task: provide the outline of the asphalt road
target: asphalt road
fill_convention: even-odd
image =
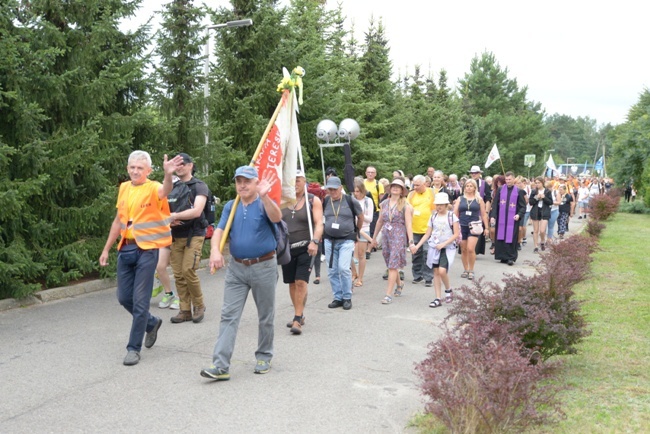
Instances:
[[[165,320],[154,348],[142,350],[140,363],[132,367],[122,366],[131,318],[118,303],[113,288],[33,306],[0,311],[0,433],[118,432],[333,433],[389,433],[416,432],[407,426],[424,405],[413,366],[427,355],[427,345],[442,335],[439,326],[447,314],[447,306],[433,309],[427,306],[434,297],[433,288],[411,284],[410,263],[406,270],[406,283],[403,295],[388,306],[380,303],[386,288],[383,259],[379,251],[369,260],[363,287],[355,289],[351,311],[326,308],[332,297],[326,275],[319,286],[311,283],[302,336],[292,336],[285,324],[294,315],[287,289],[280,276],[276,294],[275,353],[271,371],[265,375],[253,375],[257,337],[257,319],[254,301],[249,297],[240,326],[228,382],[213,382],[199,376],[201,368],[209,366],[219,324],[224,271],[211,275],[205,269],[200,272],[207,308],[205,320],[200,323],[171,324],[168,319],[177,312],[157,307],[158,299],[152,300],[152,312]],[[489,281],[499,281],[505,273],[521,271],[532,274],[533,247],[530,241],[513,267],[498,263],[490,256],[478,256],[476,278],[483,276]],[[469,282],[459,277],[463,267],[458,256],[451,270],[453,288]],[[572,219],[571,231],[580,230],[583,220]]]

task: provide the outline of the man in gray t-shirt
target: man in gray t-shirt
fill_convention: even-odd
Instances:
[[[358,230],[363,226],[364,217],[359,203],[342,193],[342,186],[339,178],[334,176],[329,178],[325,186],[329,194],[325,199],[323,204],[324,244],[328,267],[328,275],[332,288],[334,299],[327,307],[331,308],[343,307],[346,311],[351,309],[352,279],[350,267]]]

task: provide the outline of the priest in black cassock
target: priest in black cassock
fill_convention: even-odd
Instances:
[[[515,185],[515,175],[511,172],[507,172],[505,175],[506,184],[498,189],[493,199],[493,204],[491,212],[491,224],[495,224],[496,239],[495,242],[495,259],[512,266],[518,257],[517,244],[520,222],[523,222],[526,209],[525,191],[518,189]]]

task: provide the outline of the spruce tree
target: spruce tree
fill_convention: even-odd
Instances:
[[[25,2],[10,1],[1,8],[0,67],[0,149],[3,165],[0,200],[0,297],[21,297],[40,287],[59,285],[97,269],[97,260],[115,212],[115,200],[119,181],[124,178],[127,155],[135,148],[145,147],[135,139],[150,119],[142,112],[144,90],[142,50],[146,43],[146,33],[142,31],[126,34],[117,28],[120,20],[134,13],[138,2],[124,3],[117,0],[87,0],[83,4],[58,0]]]
[[[492,53],[485,52],[481,56],[472,59],[470,70],[459,83],[468,134],[467,149],[473,164],[483,165],[494,143],[497,144],[505,170],[524,171],[524,154],[542,155],[550,143],[550,138],[543,122],[543,112],[539,103],[527,100],[527,87],[519,88],[517,80],[508,78],[508,68],[502,69]],[[494,172],[501,171],[495,168]]]

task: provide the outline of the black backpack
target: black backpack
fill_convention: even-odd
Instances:
[[[204,207],[202,216],[200,218],[201,227],[205,228],[215,222],[215,204],[213,194],[208,187],[208,195]],[[195,185],[199,182],[203,182],[198,179],[194,177],[186,184],[192,191],[192,202],[196,194]]]
[[[173,183],[173,190],[168,194],[167,198],[171,212],[178,213],[186,210],[192,208],[193,204],[194,196],[187,184],[179,180]],[[193,224],[193,221],[182,221],[181,225]]]

